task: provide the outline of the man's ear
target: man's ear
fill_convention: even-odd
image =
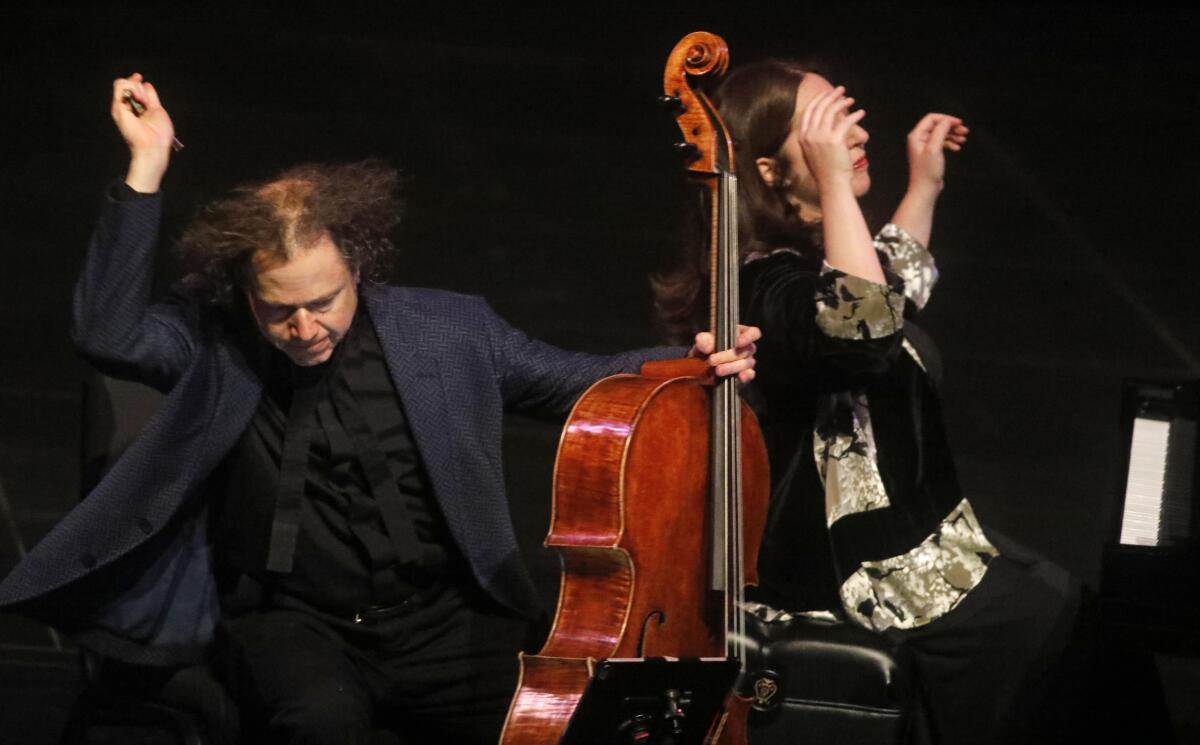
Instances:
[[[767,186],[774,188],[780,185],[781,177],[779,173],[779,164],[775,159],[768,157],[761,157],[754,160],[760,176]]]

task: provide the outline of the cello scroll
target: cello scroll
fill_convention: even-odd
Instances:
[[[689,34],[679,41],[670,54],[664,70],[664,94],[659,100],[674,107],[676,121],[682,132],[684,141],[676,145],[677,149],[691,154],[687,169],[695,174],[714,175],[722,171],[731,171],[733,166],[733,151],[732,140],[707,95],[703,91],[693,87],[689,78],[718,78],[726,72],[729,64],[729,51],[724,39],[709,32],[698,31]]]

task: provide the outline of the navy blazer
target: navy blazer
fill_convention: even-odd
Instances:
[[[247,427],[262,394],[263,384],[217,312],[183,290],[164,303],[150,303],[153,260],[158,240],[160,203],[158,195],[123,200],[110,194],[90,245],[75,296],[72,336],[81,354],[106,374],[142,381],[168,394],[159,411],[101,482],[31,552],[0,585],[0,606],[12,606],[57,626],[104,653],[135,662],[169,663],[190,660],[211,638],[219,614],[206,531],[205,480]],[[360,299],[366,303],[435,495],[452,535],[481,587],[500,603],[528,615],[540,605],[520,555],[505,496],[501,457],[502,414],[506,409],[564,416],[586,387],[603,376],[637,369],[644,360],[680,355],[679,348],[655,348],[606,357],[565,351],[531,339],[503,322],[481,298],[434,290],[362,285]]]

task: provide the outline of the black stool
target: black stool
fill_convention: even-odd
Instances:
[[[750,745],[793,745],[800,742],[851,743],[866,745],[931,745],[935,742],[923,693],[911,657],[884,636],[831,617],[783,614],[763,616],[747,613],[747,630],[751,643],[750,659],[756,695],[763,705],[752,711],[749,720]]]

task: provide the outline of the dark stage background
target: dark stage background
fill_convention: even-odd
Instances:
[[[1121,457],[1116,426],[1122,377],[1200,378],[1200,293],[1196,292],[1195,228],[1200,111],[1196,15],[1163,5],[1140,10],[961,4],[921,10],[888,5],[786,3],[718,11],[692,8],[569,10],[568,6],[508,13],[460,5],[269,3],[168,9],[163,3],[129,2],[6,7],[2,17],[4,115],[0,305],[0,573],[6,571],[78,498],[80,371],[65,336],[70,289],[103,187],[122,172],[126,152],[107,116],[111,79],[137,70],[155,82],[187,148],[175,157],[166,182],[166,238],[176,236],[195,206],[236,182],[265,175],[297,161],[382,157],[403,169],[407,204],[395,281],[482,294],[513,324],[560,346],[605,352],[655,342],[647,277],[675,252],[680,186],[673,121],[654,104],[666,55],[679,36],[701,27],[725,35],[736,64],[763,55],[821,54],[867,110],[874,187],[867,204],[878,219],[888,217],[904,186],[903,134],[928,109],[958,113],[972,126],[971,143],[951,163],[932,242],[943,278],[925,317],[946,357],[945,408],[964,487],[986,521],[1045,552],[1096,586],[1101,546],[1111,528]],[[0,618],[0,743],[51,742],[75,687],[74,657],[43,628],[11,616]],[[540,553],[557,425],[514,418],[505,442],[515,514],[547,590],[553,592],[555,565]],[[1194,667],[1170,659],[1160,664],[1177,680],[1200,678]]]

